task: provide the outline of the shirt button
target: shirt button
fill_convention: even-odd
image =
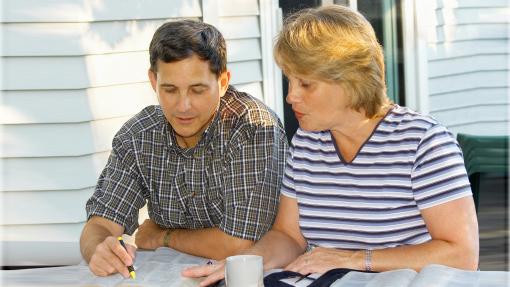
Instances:
[[[195,194],[197,193],[193,192],[191,193],[191,197],[195,197]]]

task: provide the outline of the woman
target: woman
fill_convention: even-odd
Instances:
[[[254,246],[242,253],[263,255],[265,269],[282,268],[304,274],[317,272],[322,273],[334,268],[382,271],[404,268],[419,270],[426,265],[436,263],[464,269],[476,270],[478,262],[478,226],[471,192],[460,149],[451,134],[432,118],[390,103],[386,94],[383,55],[372,28],[366,19],[358,13],[342,6],[328,6],[322,8],[299,11],[286,20],[274,48],[276,61],[289,79],[289,90],[286,100],[292,107],[300,126],[293,140],[286,166],[277,218],[271,230]],[[183,275],[192,277],[208,275],[202,287],[223,277],[223,268],[221,263],[214,266],[196,267],[182,271]]]

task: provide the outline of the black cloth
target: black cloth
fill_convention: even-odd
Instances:
[[[344,268],[339,268],[335,269],[332,269],[323,274],[318,278],[311,283],[308,287],[326,287],[331,285],[332,283],[341,278],[348,273],[352,271],[361,272],[372,273],[376,273],[369,271],[363,271]],[[264,287],[283,287],[294,286],[281,281],[279,281],[286,278],[297,277],[301,276],[302,274],[296,272],[288,271],[282,271],[267,275],[264,279]]]

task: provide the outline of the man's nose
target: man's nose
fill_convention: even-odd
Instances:
[[[189,110],[191,106],[191,101],[188,95],[183,95],[181,94],[177,103],[177,110],[180,112],[185,112]]]

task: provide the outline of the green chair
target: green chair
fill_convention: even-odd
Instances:
[[[462,150],[465,164],[472,190],[476,210],[478,210],[480,187],[480,178],[481,174],[495,174],[507,177],[508,175],[508,164],[509,160],[508,155],[508,148],[509,136],[482,136],[463,134],[459,133],[457,136],[457,140]]]

